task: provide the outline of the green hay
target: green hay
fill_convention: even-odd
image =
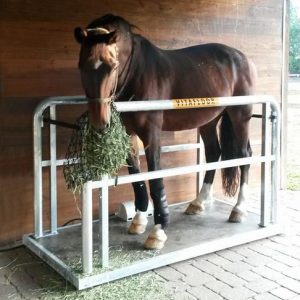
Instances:
[[[97,300],[170,300],[175,299],[170,289],[166,288],[164,279],[151,271],[149,272],[129,277],[80,291],[78,291],[69,283],[58,277],[45,275],[44,281],[47,282],[47,286],[33,291],[39,299],[46,300],[76,300],[78,299]],[[141,260],[150,258],[156,255],[160,251],[140,250],[126,250],[121,245],[110,247],[110,256],[109,260],[110,268],[100,268],[99,252],[94,250],[93,264],[94,262],[94,272],[89,276],[105,272],[116,268],[120,268]],[[81,259],[77,257],[72,257],[67,263],[78,276],[87,276],[89,275],[82,275],[82,266]]]
[[[93,264],[94,266],[92,275],[104,273],[104,272],[124,267],[128,266],[139,261],[144,260],[151,258],[155,256],[159,253],[159,250],[155,251],[151,250],[128,250],[120,246],[109,247],[109,267],[105,268],[101,267],[100,255],[98,250],[94,251],[93,256]],[[82,273],[82,262],[81,257],[73,257],[65,263],[80,277],[88,276]]]
[[[101,180],[102,175],[115,175],[122,166],[126,165],[126,161],[130,148],[130,139],[126,132],[124,127],[121,122],[119,114],[113,104],[110,110],[112,110],[110,127],[102,131],[95,131],[89,126],[88,115],[87,111],[75,122],[79,129],[73,131],[66,156],[66,162],[63,168],[63,173],[68,187],[73,193],[80,192],[85,182],[92,180],[93,181]]]

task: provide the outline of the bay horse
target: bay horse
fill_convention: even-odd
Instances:
[[[150,41],[133,31],[135,27],[120,16],[108,14],[94,20],[84,29],[77,27],[74,31],[75,38],[80,44],[79,66],[82,83],[88,102],[89,122],[97,130],[102,130],[110,125],[111,101],[133,101],[157,99],[170,99],[251,95],[254,91],[256,73],[255,66],[243,53],[226,45],[213,43],[200,45],[174,50],[163,50],[153,45]],[[160,158],[161,132],[199,128],[205,147],[206,162],[211,162],[228,159],[248,157],[252,155],[249,139],[249,124],[252,114],[252,105],[225,107],[212,107],[178,110],[120,113],[128,135],[140,138],[144,146],[149,171],[160,169]],[[154,227],[144,244],[146,249],[162,249],[167,239],[165,229],[169,221],[169,213],[163,178],[149,180],[150,193],[154,207]],[[227,168],[222,171],[223,188],[228,196],[234,196],[239,186],[239,192],[236,204],[233,208],[229,217],[229,222],[241,222],[247,213],[246,207],[249,165],[240,166],[240,173],[237,167]],[[140,234],[145,231],[147,223],[146,211],[148,206],[148,194],[144,181],[132,183],[134,189],[136,214],[127,231],[132,234]],[[205,202],[212,200],[212,186],[215,170],[206,172],[203,184],[197,198],[190,203],[186,210],[186,214],[202,214]],[[140,172],[138,157],[130,152],[128,160],[128,169],[130,174]],[[221,118],[220,139],[217,133],[217,124]]]

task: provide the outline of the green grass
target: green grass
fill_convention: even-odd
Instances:
[[[296,191],[300,190],[300,173],[298,172],[294,172],[290,170],[288,172],[288,177],[287,188],[290,190]]]

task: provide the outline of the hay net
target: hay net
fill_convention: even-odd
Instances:
[[[76,121],[75,124],[77,128],[73,130],[63,166],[63,173],[68,189],[74,193],[81,192],[83,186],[85,182],[92,180],[92,181],[101,180],[101,176],[106,175],[115,175],[122,166],[126,165],[126,160],[130,150],[130,139],[125,130],[115,106],[112,103],[111,108],[111,118],[110,127],[109,127],[102,131],[96,131],[89,126],[88,112],[83,113]]]

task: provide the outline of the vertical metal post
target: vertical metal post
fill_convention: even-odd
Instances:
[[[281,150],[280,153],[281,159],[280,157],[281,164],[277,167],[281,169],[280,172],[281,176],[280,181],[280,188],[286,189],[287,185],[287,125],[286,127],[287,121],[288,93],[288,88],[289,50],[289,22],[290,0],[282,0],[282,7],[283,5],[282,14],[282,48],[281,79],[281,104],[280,102],[281,110],[281,142],[280,146]]]
[[[56,125],[50,124],[50,205],[51,227],[51,234],[56,234],[57,232],[57,182],[56,161],[57,157],[56,156]],[[56,106],[51,104],[50,109],[50,119],[55,120],[56,118]]]
[[[260,226],[262,227],[266,227],[270,221],[270,183],[271,185],[270,178],[270,163],[264,161],[261,165],[261,203]],[[270,108],[269,104],[264,103],[262,106],[262,138],[261,155],[266,156],[270,155],[270,147],[271,141],[269,121],[270,112]]]
[[[42,125],[43,127],[42,120],[42,115],[38,112],[34,113],[33,128],[33,137],[34,159],[34,230],[35,230],[34,234],[35,238],[43,237],[43,214],[42,191]]]
[[[109,176],[105,175],[102,178],[102,183],[103,181],[104,185],[101,189],[101,193],[99,199],[99,242],[100,240],[99,247],[99,251],[101,264],[103,268],[108,267],[109,263],[109,223],[108,216],[109,218],[108,201],[108,177]]]
[[[91,181],[89,181],[84,184],[82,192],[82,258],[83,272],[88,274],[93,272],[93,234],[92,201],[92,196]]]
[[[204,153],[203,148],[204,150],[204,144],[200,134],[200,130],[198,127],[197,132],[197,144],[201,145],[199,146],[201,147],[197,148],[197,164],[203,163],[205,162],[204,157]],[[202,171],[196,173],[196,197],[197,197],[200,191],[204,178],[204,172]]]
[[[272,183],[271,192],[271,223],[278,223],[278,207],[279,205],[278,200],[280,185],[280,172],[279,168],[280,164],[280,125],[281,123],[279,111],[275,111],[275,107],[272,107],[272,148],[271,150],[273,155],[275,155],[275,160],[271,162],[271,179]]]

